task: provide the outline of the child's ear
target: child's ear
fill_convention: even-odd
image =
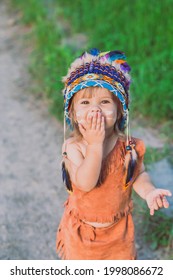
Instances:
[[[77,123],[77,119],[75,111],[72,116],[73,121],[76,123]]]
[[[119,121],[122,117],[122,113],[119,109],[117,116],[117,118]]]
[[[73,121],[73,123],[78,124],[77,118],[75,112],[71,115],[71,117]]]
[[[117,114],[117,119],[120,120],[123,116],[122,106],[119,100],[118,101],[118,107],[117,105],[118,109]]]
[[[69,109],[69,116],[72,121],[75,122],[77,121],[76,114],[74,110],[73,104],[71,102]]]

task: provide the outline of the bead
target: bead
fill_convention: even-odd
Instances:
[[[128,151],[132,150],[131,146],[129,145],[127,146],[126,147],[127,152]]]

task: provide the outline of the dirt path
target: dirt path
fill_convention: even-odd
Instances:
[[[37,100],[31,95],[27,93],[28,79],[25,72],[27,60],[25,54],[21,48],[21,41],[20,36],[21,30],[19,26],[10,24],[14,21],[6,13],[5,7],[1,2],[0,8],[0,98],[1,163],[0,178],[0,259],[55,259],[55,236],[57,225],[63,210],[62,205],[66,195],[60,179],[60,165],[59,167],[62,139],[62,126],[54,119],[49,115],[46,107],[41,101]]]
[[[27,55],[22,48],[21,29],[18,25],[12,24],[13,21],[7,12],[4,4],[0,3],[0,104],[1,155],[0,186],[0,259],[57,259],[55,251],[55,237],[57,226],[63,211],[63,203],[67,195],[65,190],[62,184],[60,171],[61,149],[63,131],[62,126],[54,118],[50,116],[44,103],[28,93],[30,82],[26,73],[27,63]],[[157,259],[159,254],[152,252],[142,244],[139,238],[138,242],[139,252],[139,259]]]

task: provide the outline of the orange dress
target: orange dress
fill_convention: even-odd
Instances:
[[[131,182],[127,188],[124,187],[125,177],[124,165],[125,153],[125,141],[118,139],[113,149],[103,161],[101,173],[101,183],[89,192],[82,191],[73,184],[73,192],[68,198],[64,205],[65,207],[64,213],[57,231],[57,238],[56,242],[57,252],[62,259],[71,260],[125,260],[136,259],[135,239],[134,230],[134,225],[131,212],[133,208],[133,203],[131,197],[133,183],[139,174],[145,150],[145,148],[142,140],[135,138],[133,138],[136,144],[136,151],[138,155],[137,165]],[[112,222],[114,223],[107,227],[93,227],[83,221],[104,223],[108,222]]]

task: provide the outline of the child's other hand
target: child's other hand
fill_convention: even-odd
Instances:
[[[169,206],[169,204],[165,196],[172,196],[171,192],[169,190],[161,189],[156,189],[149,192],[146,197],[146,201],[148,206],[150,210],[150,215],[154,215],[154,211],[159,209],[160,208],[165,207],[163,208],[168,208]]]
[[[85,124],[85,128],[80,122],[79,125],[79,129],[83,137],[88,143],[88,144],[92,144],[103,143],[105,136],[105,122],[104,118],[100,112],[95,112],[91,115],[90,113],[87,117],[87,121]]]

